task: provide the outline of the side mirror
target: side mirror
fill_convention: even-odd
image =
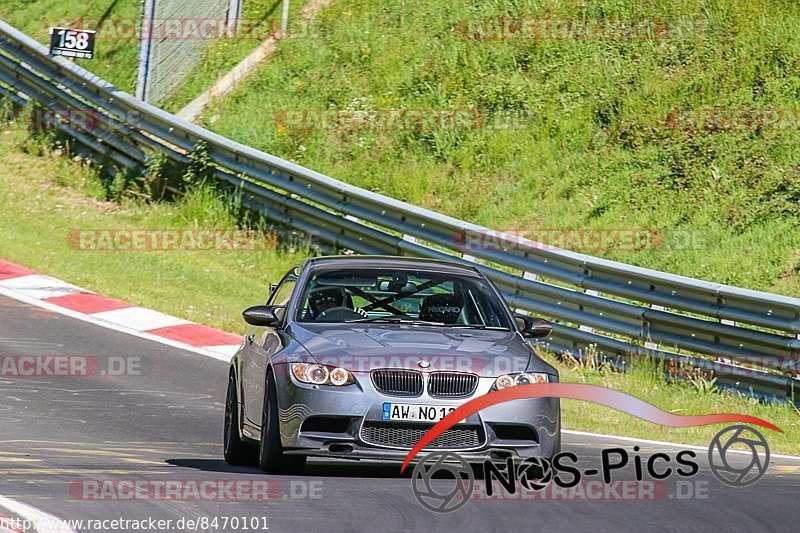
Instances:
[[[516,313],[515,318],[523,336],[527,338],[543,338],[548,336],[552,331],[552,326],[550,322],[546,320]]]
[[[259,305],[248,308],[242,314],[244,319],[248,324],[256,326],[277,326],[282,320],[285,308],[276,306]]]

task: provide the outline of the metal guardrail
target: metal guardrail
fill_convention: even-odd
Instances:
[[[546,343],[555,350],[568,350],[580,356],[592,344],[602,355],[624,360],[643,355],[661,361],[674,375],[695,367],[717,376],[717,385],[764,397],[794,401],[800,355],[800,299],[722,285],[642,268],[559,249],[504,234],[349,185],[309,169],[237,143],[138,100],[62,57],[50,57],[44,46],[0,20],[0,92],[21,105],[34,102],[48,107],[56,115],[82,111],[93,117],[91,129],[65,123],[58,125],[86,150],[123,168],[145,167],[155,152],[183,163],[200,142],[205,145],[220,182],[241,190],[244,206],[264,214],[270,221],[296,229],[333,245],[357,252],[442,258],[476,264],[495,281],[513,307],[554,320],[554,331]],[[470,247],[464,235],[491,235],[492,246]],[[759,366],[763,371],[746,368],[735,362]]]

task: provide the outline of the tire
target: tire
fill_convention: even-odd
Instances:
[[[257,459],[257,450],[256,446],[241,439],[240,427],[239,406],[237,395],[236,381],[232,371],[229,376],[225,408],[225,417],[223,441],[223,455],[226,463],[233,465],[251,465],[255,463]]]
[[[303,472],[306,462],[306,456],[285,454],[280,439],[280,433],[278,417],[277,391],[273,374],[268,372],[262,420],[261,435],[258,458],[259,466],[264,472],[276,474],[299,474]]]

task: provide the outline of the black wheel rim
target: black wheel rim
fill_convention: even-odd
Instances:
[[[225,441],[224,443],[225,451],[229,451],[230,449],[233,437],[233,407],[234,397],[232,393],[232,382],[229,382],[228,391],[226,402],[225,417],[224,429],[225,431]]]
[[[265,459],[268,455],[269,435],[268,436],[269,426],[271,422],[271,416],[270,387],[270,383],[268,378],[265,389],[265,401],[263,409],[262,417],[261,440],[260,453]]]
[[[266,402],[265,400],[264,407],[262,429],[262,441],[266,443],[267,441],[267,434],[270,422],[270,412],[271,406],[269,396],[269,383],[267,383],[265,394]]]

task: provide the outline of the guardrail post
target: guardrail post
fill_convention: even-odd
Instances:
[[[594,327],[583,325],[579,325],[579,330],[581,331],[585,331],[590,333],[594,333],[595,329]],[[586,289],[583,293],[591,296],[599,296],[599,291],[590,289]]]
[[[735,326],[733,327],[738,327],[737,321],[726,319],[720,319],[720,323],[724,325]],[[734,364],[733,360],[728,358],[717,356],[716,361],[721,363],[728,364]]]
[[[659,347],[658,343],[656,343],[649,341],[645,341],[644,345],[646,349],[658,349]],[[655,304],[651,304],[649,307],[650,309],[658,311],[665,311],[666,307]]]
[[[529,272],[522,272],[523,279],[536,281],[540,278],[536,274]],[[518,308],[515,308],[513,312],[526,315],[531,314],[526,310]]]

